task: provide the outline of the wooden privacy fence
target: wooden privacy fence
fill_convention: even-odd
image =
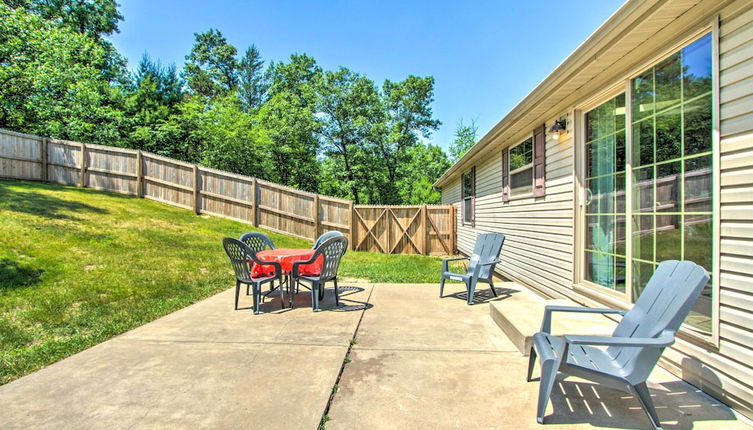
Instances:
[[[204,213],[248,223],[255,226],[309,240],[313,240],[325,231],[337,230],[349,237],[351,249],[387,253],[438,255],[453,254],[456,247],[454,206],[360,206],[348,200],[303,191],[254,178],[209,168],[138,150],[90,144],[40,137],[0,129],[0,177],[15,179],[38,180],[85,187],[137,196],[192,210],[199,214]]]

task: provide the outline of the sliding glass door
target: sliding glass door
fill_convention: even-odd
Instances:
[[[640,294],[659,262],[672,259],[693,261],[711,272],[713,235],[712,210],[712,82],[711,35],[707,34],[641,73],[630,81],[629,91],[609,100],[585,114],[586,202],[585,216],[584,280],[623,293],[634,301]],[[711,289],[709,285],[687,322],[704,331],[711,331]],[[626,96],[630,101],[630,122],[626,124]],[[626,237],[626,219],[630,221],[631,237]],[[631,202],[626,204],[626,190],[630,188]],[[631,150],[626,151],[626,136],[630,137]]]
[[[625,201],[625,183],[626,157],[625,134],[625,97],[623,93],[585,114],[586,141],[585,145],[586,161],[586,182],[587,198],[585,222],[586,231],[585,250],[586,269],[585,274],[586,280],[624,293],[626,280]]]

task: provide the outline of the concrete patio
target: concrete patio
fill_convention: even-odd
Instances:
[[[326,429],[383,428],[488,428],[575,429],[595,427],[645,429],[650,424],[636,401],[630,396],[571,378],[556,387],[545,426],[537,425],[534,419],[538,382],[525,383],[526,360],[490,317],[489,301],[514,300],[521,287],[504,283],[507,293],[494,300],[486,289],[478,305],[466,306],[461,294],[439,299],[437,285],[370,284],[345,282],[348,287],[342,295],[343,308],[335,311],[331,293],[322,305],[324,312],[312,313],[308,291],[296,297],[296,308],[280,310],[278,296],[268,299],[263,308],[267,313],[255,317],[250,310],[232,311],[233,291],[228,290],[8,384],[0,388],[0,429],[241,428],[317,429],[324,416]],[[749,429],[729,409],[657,367],[650,381],[658,412],[666,429]],[[446,294],[461,293],[461,285],[447,286]],[[242,306],[250,306],[250,297],[243,297]],[[531,312],[523,306],[520,313]]]

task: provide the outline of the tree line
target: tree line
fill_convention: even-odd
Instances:
[[[118,31],[118,23],[123,19],[114,0],[2,0],[0,7],[0,127],[57,138],[139,149],[219,169],[255,177],[305,190],[347,198],[363,204],[408,204],[437,203],[440,197],[431,184],[475,142],[476,126],[460,123],[449,154],[426,141],[441,123],[433,116],[434,77],[409,76],[400,81],[385,80],[381,85],[361,74],[344,67],[325,71],[310,55],[293,53],[286,61],[266,62],[257,47],[252,45],[240,53],[216,28],[195,35],[195,42],[181,70],[144,55],[134,71],[129,71],[125,59],[105,37]]]

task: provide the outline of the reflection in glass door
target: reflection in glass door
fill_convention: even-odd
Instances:
[[[626,125],[626,93],[620,95],[585,113],[585,185],[586,189],[584,265],[584,280],[626,294],[635,302],[660,262],[673,259],[693,261],[712,273],[713,240],[712,165],[712,63],[711,34],[707,34],[646,70],[630,81],[630,123]],[[712,292],[710,283],[685,322],[703,331],[711,332]],[[631,237],[626,237],[626,220],[631,220]],[[626,186],[630,187],[631,201],[626,205]],[[631,148],[626,152],[626,133],[630,138]]]
[[[633,269],[632,298],[636,300],[659,262],[672,259],[693,261],[711,272],[713,234],[712,223],[712,80],[711,35],[707,34],[639,75],[631,81],[632,125],[633,221]],[[711,331],[711,286],[709,285],[686,322],[705,331]]]
[[[623,93],[585,114],[586,141],[585,145],[586,163],[586,188],[587,196],[585,221],[586,235],[585,253],[586,261],[585,279],[589,281],[624,293],[626,280],[625,203],[625,176],[626,162],[625,139],[625,94]]]

